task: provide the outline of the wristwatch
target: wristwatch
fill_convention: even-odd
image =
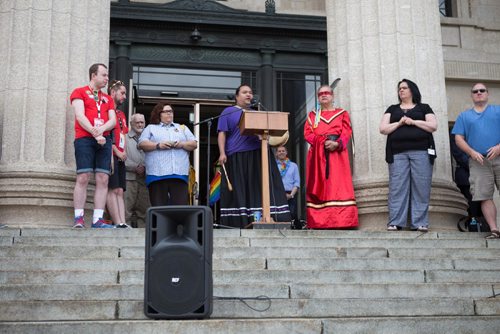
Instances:
[[[156,145],[156,149],[159,150],[160,150],[160,143],[157,143]]]

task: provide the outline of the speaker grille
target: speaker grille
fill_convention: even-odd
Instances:
[[[150,278],[149,293],[151,297],[151,306],[158,311],[174,314],[183,314],[198,308],[204,303],[204,284],[205,278],[203,274],[200,270],[204,266],[203,255],[199,248],[192,240],[176,238],[168,238],[156,246],[152,254],[149,269]]]

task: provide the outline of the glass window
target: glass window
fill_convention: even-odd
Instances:
[[[220,95],[224,97],[229,94],[234,94],[234,90],[243,82],[250,84],[252,88],[255,81],[255,73],[249,71],[245,72],[239,71],[217,70],[175,68],[140,66],[133,66],[133,80],[139,91],[152,91],[176,93],[182,95],[181,93],[190,93],[194,92],[198,95],[201,93],[207,93]]]
[[[299,119],[305,119],[308,111],[314,109],[316,105],[316,91],[321,84],[321,74],[307,74],[299,73],[279,72],[277,76],[278,107],[282,110],[287,112]]]
[[[452,0],[438,0],[440,15],[446,17],[451,17],[453,16],[452,5]]]

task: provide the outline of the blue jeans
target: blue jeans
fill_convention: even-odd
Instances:
[[[75,155],[77,174],[93,172],[105,173],[109,175],[111,171],[111,161],[112,145],[110,136],[106,136],[106,145],[101,145],[92,137],[87,137],[79,138],[74,141]]]
[[[389,196],[388,200],[389,214],[389,221],[388,225],[392,225],[402,227],[406,227],[408,218],[408,205],[411,209],[411,229],[416,229],[421,226],[428,227],[429,223],[428,216],[428,210],[430,198],[432,179],[432,168],[427,151],[408,151],[394,155],[394,162],[389,165]]]

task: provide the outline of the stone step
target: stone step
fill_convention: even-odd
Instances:
[[[115,270],[76,270],[72,271],[64,270],[49,270],[27,271],[10,271],[0,270],[0,284],[71,284],[75,283],[96,284],[115,284],[119,282],[119,272]]]
[[[373,258],[377,257],[412,258],[444,258],[448,259],[463,258],[471,258],[484,259],[493,258],[500,259],[500,253],[498,249],[488,248],[466,248],[462,249],[458,248],[441,248],[437,247],[429,249],[418,249],[418,252],[410,248],[397,248],[387,245],[389,247],[329,247],[309,247],[305,248],[293,247],[280,247],[276,248],[268,247],[215,247],[213,253],[213,257],[236,258],[267,257],[265,258],[295,258],[299,259],[308,258],[333,258],[357,257],[355,258],[368,257]],[[144,247],[124,246],[120,249],[121,256],[127,258],[142,258],[144,255]]]
[[[389,240],[385,239],[368,238],[364,239],[354,238],[288,238],[271,237],[267,238],[261,237],[251,239],[251,248],[264,247],[294,247],[298,248],[313,247],[380,247],[403,248],[422,248],[426,249],[433,248],[458,248],[462,249],[467,248],[487,248],[487,243],[485,239],[465,239],[460,241],[449,239],[438,240],[436,239],[393,239]]]
[[[144,258],[140,259],[138,258],[132,259],[116,258],[112,259],[108,258],[97,259],[81,258],[29,258],[25,259],[20,257],[12,258],[0,258],[0,266],[1,270],[25,270],[29,271],[42,270],[134,270],[144,270]],[[231,258],[229,259],[213,259],[212,263],[214,270],[234,269],[249,270],[266,269],[266,260],[263,258],[245,258],[241,259]]]
[[[25,259],[19,258],[0,258],[0,267],[2,270],[15,271],[19,271],[23,270],[28,271],[34,271],[39,270],[43,271],[48,270],[144,270],[144,260],[138,259],[125,259],[117,258],[113,259],[105,258],[101,259],[75,258],[29,258]]]
[[[399,298],[373,299],[291,299],[247,300],[214,300],[214,309],[212,317],[217,318],[278,318],[283,317],[300,318],[349,317],[388,317],[411,316],[441,316],[460,315],[464,316],[479,315],[474,310],[474,302],[480,304],[484,299],[434,298],[410,299]],[[145,319],[142,301],[118,301],[118,307],[120,311],[118,318],[123,319]]]
[[[313,247],[300,249],[292,247],[282,247],[278,248],[258,247],[252,248],[250,253],[248,247],[234,247],[214,248],[213,259],[219,258],[295,258],[300,262],[306,258],[384,258],[398,258],[406,260],[409,258],[428,259],[444,258],[448,260],[465,258],[470,259],[500,259],[500,251],[489,246],[488,248],[474,249],[440,248],[414,250],[406,248],[349,248],[341,247],[337,248]],[[26,258],[77,257],[85,259],[90,258],[106,258],[111,259],[119,257],[133,259],[144,259],[145,251],[144,246],[96,246],[78,245],[78,247],[61,245],[57,246],[49,246],[10,244],[12,245],[0,246],[0,258]]]
[[[231,284],[220,285],[215,283],[213,292],[214,296],[227,298],[231,297],[238,298],[265,296],[275,299],[351,299],[398,298],[487,298],[500,293],[500,286],[483,283],[418,283],[409,285],[405,283],[363,284],[340,283],[332,284],[284,284],[262,283],[242,286]],[[8,301],[28,301],[32,300],[45,301],[53,300],[58,301],[69,301],[73,300],[88,301],[117,300],[144,300],[144,284],[88,284],[84,282],[77,284],[68,282],[68,284],[0,284],[0,293],[3,302]]]
[[[59,246],[75,246],[79,245],[96,246],[136,246],[145,247],[145,241],[144,236],[136,236],[123,234],[122,236],[109,235],[98,236],[100,237],[85,235],[79,236],[77,235],[61,237],[62,236],[28,236],[6,237],[0,237],[0,246],[17,245]],[[213,247],[249,247],[249,238],[234,238],[230,237],[228,238],[213,238]]]
[[[410,285],[405,283],[363,284],[342,283],[336,284],[298,284],[292,283],[290,286],[290,298],[295,299],[318,299],[325,298],[329,299],[340,298],[412,298],[416,299],[423,298],[488,298],[500,293],[500,287],[490,283],[415,283]]]
[[[47,284],[6,284],[0,285],[0,294],[2,297],[2,301],[28,301],[32,300],[45,301],[53,300],[56,301],[79,301],[132,300],[143,300],[144,296],[144,284],[82,284],[65,284],[61,285]],[[270,298],[275,298],[284,299],[289,298],[290,294],[289,285],[285,284],[257,284],[243,287],[235,285],[213,285],[213,292],[215,296],[224,297],[243,297],[264,295]],[[478,297],[476,293],[473,297]]]
[[[175,333],[198,334],[253,334],[262,332],[264,328],[266,333],[281,334],[299,333],[318,334],[323,334],[323,329],[322,321],[318,319],[228,319],[210,319],[208,320],[179,320],[159,321],[155,320],[133,321],[98,321],[92,322],[84,321],[38,322],[20,322],[0,323],[0,332],[12,334],[36,334],[87,333],[98,334],[121,333],[139,334],[150,333]]]
[[[420,334],[424,333],[429,334],[442,334],[446,333],[461,334],[498,334],[500,327],[500,316],[472,316],[460,316],[458,317],[401,317],[379,318],[359,318],[325,319],[323,322],[323,333],[359,333],[382,334]]]
[[[359,238],[363,239],[367,238],[384,239],[452,239],[456,240],[473,239],[478,239],[483,240],[488,233],[465,233],[457,231],[432,231],[432,227],[430,232],[424,233],[413,231],[400,231],[396,232],[382,231],[339,230],[262,230],[249,230],[247,229],[241,230],[241,236],[251,238],[270,237],[291,238],[295,237],[306,238],[334,238],[338,239],[345,238]],[[233,233],[221,234],[226,231],[219,230],[214,230],[214,235],[237,236]]]
[[[413,259],[411,260],[399,258],[372,258],[368,262],[366,258],[314,258],[308,259],[286,258],[267,258],[267,269],[274,270],[313,270],[319,268],[328,268],[338,270],[412,270],[427,269],[425,270],[440,269],[483,269],[500,268],[500,259],[442,259],[444,258],[431,259],[427,258],[423,259]]]
[[[409,298],[339,299],[270,299],[244,298],[246,299],[214,299],[212,318],[224,318],[228,319],[241,318],[308,318],[353,317],[396,317],[409,316],[413,317],[428,316],[457,316],[490,315],[500,316],[500,299],[446,298],[425,298],[415,299]],[[0,321],[39,321],[80,320],[147,319],[143,313],[143,301],[124,300],[116,301],[8,301],[0,303]]]
[[[291,238],[295,237],[304,238],[344,238],[409,239],[419,238],[420,239],[483,239],[488,233],[463,233],[458,231],[432,231],[425,233],[410,231],[389,232],[385,231],[334,230],[267,230],[213,229],[214,238],[221,237],[243,237],[247,238],[266,237],[284,237]],[[145,237],[145,229],[115,229],[111,230],[93,229],[76,230],[71,228],[36,228],[24,227],[22,228],[8,228],[0,230],[0,236],[56,236],[63,237],[80,236],[84,235],[89,236],[124,236]]]
[[[214,284],[241,284],[241,282],[248,284],[274,283],[321,284],[349,282],[354,283],[425,283],[425,272],[422,270],[330,270],[227,270],[216,271],[213,272],[213,280]],[[120,282],[127,284],[137,284],[144,281],[144,271],[125,270],[120,272]]]
[[[261,269],[280,270],[304,270],[322,268],[328,268],[338,270],[407,270],[460,269],[464,270],[500,268],[500,259],[414,259],[410,260],[398,258],[373,258],[368,261],[364,258],[309,258],[305,259],[287,258],[214,258],[212,262],[213,270],[257,270]],[[19,271],[24,270],[28,271],[43,270],[144,270],[144,258],[113,258],[109,257],[93,258],[60,258],[56,257],[38,258],[24,258],[20,256],[13,257],[0,257],[0,269],[10,271],[15,270]]]
[[[484,316],[445,316],[441,317],[402,317],[380,318],[365,318],[297,319],[290,318],[280,319],[220,319],[198,320],[176,320],[160,321],[154,320],[132,321],[98,321],[94,322],[80,321],[40,322],[8,322],[0,323],[0,332],[12,334],[32,334],[89,333],[98,334],[121,333],[139,334],[148,333],[178,333],[201,334],[253,334],[261,332],[277,334],[303,333],[314,334],[347,333],[396,334],[400,334],[404,328],[404,334],[441,334],[445,333],[464,334],[497,334],[500,327],[500,317]]]
[[[486,270],[432,270],[426,271],[426,281],[434,283],[464,283],[485,282],[500,283],[500,268],[496,269]]]
[[[454,249],[447,248],[419,249],[418,250],[405,248],[393,248],[391,247],[387,249],[387,256],[394,258],[405,258],[409,259],[418,258],[444,258],[457,259],[468,258],[472,259],[491,258],[497,259],[500,258],[500,253],[498,250],[488,246],[488,248],[470,249],[462,249],[458,248]]]
[[[16,245],[0,246],[0,258],[77,258],[77,257],[85,259],[100,258],[112,259],[120,257],[120,247],[116,246],[88,246],[84,245],[72,246],[48,246],[26,245]],[[142,257],[144,257],[144,247],[142,247]]]
[[[455,239],[403,238],[398,239],[376,238],[372,237],[368,238],[328,238],[276,237],[265,237],[261,236],[250,239],[245,237],[217,237],[213,239],[214,247],[249,247],[252,239],[251,247],[293,247],[297,248],[312,247],[371,247],[414,248],[487,248],[487,240],[478,238],[470,239],[463,239],[459,241]],[[144,237],[131,234],[121,233],[121,235],[108,233],[97,237],[94,235],[85,234],[79,235],[75,234],[62,237],[57,235],[47,236],[17,236],[13,237],[5,236],[0,236],[0,246],[4,246],[12,244],[29,245],[66,245],[66,246],[83,244],[89,246],[139,246],[144,247],[145,242]],[[489,242],[493,245],[497,242]]]

